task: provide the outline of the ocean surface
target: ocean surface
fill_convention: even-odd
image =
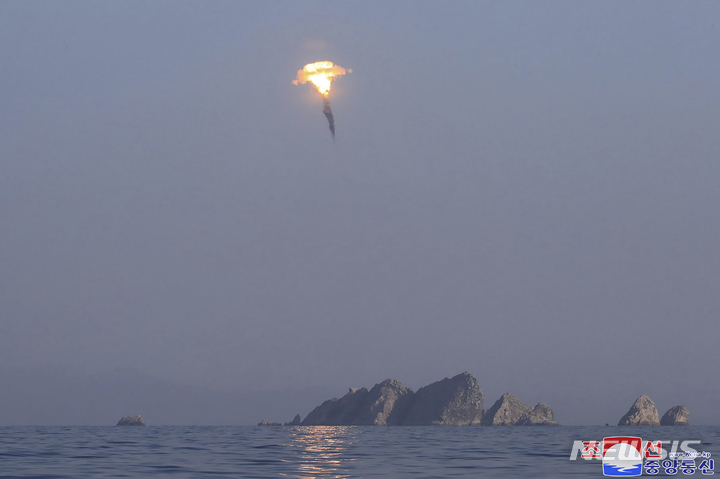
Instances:
[[[152,427],[0,427],[0,478],[265,478],[347,478],[380,477],[406,478],[603,477],[600,461],[569,461],[573,440],[601,440],[604,436],[633,435],[649,440],[701,440],[703,444],[695,449],[720,454],[720,427],[558,427],[554,428],[526,427],[194,427],[169,426]],[[693,475],[706,478],[697,470]],[[688,477],[679,471],[677,477]]]

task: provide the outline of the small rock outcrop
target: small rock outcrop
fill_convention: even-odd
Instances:
[[[528,415],[533,411],[532,407],[523,403],[516,397],[509,393],[504,393],[484,415],[480,424],[486,426],[509,426],[516,425],[523,415]],[[539,415],[542,410],[538,410]]]
[[[461,426],[474,424],[477,418],[482,416],[483,406],[483,394],[475,377],[467,371],[452,378],[446,378],[419,389],[414,396],[402,423],[404,425],[428,425]]]
[[[283,425],[286,426],[298,426],[302,424],[301,416],[298,414],[296,414],[296,415],[292,421],[291,422],[287,422]]]
[[[626,414],[622,417],[618,423],[618,426],[656,426],[660,424],[657,410],[653,401],[646,395],[641,395],[634,403]]]
[[[529,413],[524,413],[515,424],[519,426],[559,426],[559,424],[554,421],[554,414],[552,408],[548,405],[541,402],[536,405]]]
[[[271,422],[266,420],[262,420],[262,421],[258,423],[258,426],[282,426],[282,424],[281,423]]]
[[[146,426],[146,425],[140,415],[132,416],[128,415],[121,418],[116,425],[119,426]]]
[[[660,425],[667,426],[689,426],[689,411],[682,405],[676,405],[667,411],[663,416],[660,421]]]

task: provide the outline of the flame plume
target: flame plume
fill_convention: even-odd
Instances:
[[[298,71],[297,77],[292,83],[296,85],[302,84],[310,82],[314,85],[323,98],[323,112],[328,121],[330,130],[333,138],[335,137],[335,129],[333,113],[330,106],[329,95],[332,81],[336,77],[344,75],[352,70],[343,68],[330,61],[320,61],[314,63],[308,64]]]
[[[309,81],[316,87],[318,91],[324,98],[328,98],[333,78],[344,75],[348,72],[352,72],[351,68],[347,70],[338,65],[334,65],[332,61],[321,61],[305,65],[297,74],[297,79],[292,82],[294,85],[303,84]]]

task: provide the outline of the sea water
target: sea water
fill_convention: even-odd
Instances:
[[[601,461],[569,460],[574,440],[601,440],[604,436],[630,435],[649,440],[702,440],[698,450],[720,454],[720,427],[346,427],[191,427],[171,426],[151,427],[0,427],[0,478],[259,478],[350,478],[381,477],[407,478],[602,477]],[[697,470],[694,475],[705,477]]]

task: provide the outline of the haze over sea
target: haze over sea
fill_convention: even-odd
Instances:
[[[139,427],[0,427],[0,478],[104,478],[115,477],[232,478],[265,478],[288,477],[305,478],[406,477],[421,478],[444,477],[602,477],[600,461],[569,460],[573,440],[598,440],[606,436],[628,434],[654,440],[702,440],[700,450],[716,454],[720,440],[720,427],[699,426],[683,427],[650,427],[640,428],[585,426],[545,428],[510,427],[250,427],[189,427],[183,426]]]
[[[600,462],[569,461],[572,442],[626,433],[662,440],[701,440],[706,451],[716,454],[720,420],[720,133],[720,1],[432,0],[266,1],[118,0],[0,0],[0,478],[389,477],[603,477]],[[284,422],[354,388],[368,388],[349,404],[388,378],[413,390],[413,411],[442,397],[419,389],[466,371],[478,379],[464,403],[447,393],[469,424],[507,392],[527,406],[544,404],[531,419],[553,417],[562,427],[254,427],[261,420]],[[690,427],[588,427],[617,422],[641,394],[653,399],[659,414],[681,404],[690,412]],[[331,62],[348,70],[328,90],[300,82],[298,71],[317,62]],[[144,416],[147,428],[110,427],[128,414]],[[379,415],[388,416],[400,396],[386,395]]]

